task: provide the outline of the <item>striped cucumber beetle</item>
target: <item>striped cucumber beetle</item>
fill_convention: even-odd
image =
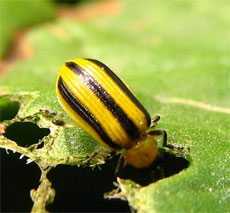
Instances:
[[[111,69],[101,62],[93,59],[76,58],[65,63],[61,68],[58,75],[56,86],[56,91],[59,102],[68,115],[82,128],[97,141],[115,151],[120,153],[125,163],[137,168],[146,168],[151,165],[158,155],[158,150],[156,136],[163,136],[163,145],[167,147],[167,135],[165,130],[155,129],[155,127],[160,118],[159,116],[155,116],[152,121],[148,112],[126,86]]]

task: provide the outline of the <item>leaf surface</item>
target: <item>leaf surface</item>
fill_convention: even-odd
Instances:
[[[136,95],[152,115],[161,114],[161,121],[159,126],[167,130],[169,135],[169,143],[180,144],[190,148],[189,159],[190,163],[189,167],[178,174],[143,187],[134,185],[128,181],[120,180],[121,193],[138,212],[228,212],[230,208],[230,151],[230,71],[229,57],[230,53],[229,18],[229,5],[224,1],[181,1],[175,0],[166,2],[145,0],[134,2],[130,1],[120,2],[118,15],[103,17],[99,16],[85,22],[61,18],[49,25],[34,28],[25,36],[33,51],[33,56],[25,61],[18,61],[1,80],[1,87],[0,91],[14,101],[18,100],[21,104],[18,115],[13,122],[29,116],[34,116],[37,112],[39,118],[37,124],[41,127],[50,128],[51,134],[44,139],[46,145],[41,149],[28,152],[25,148],[17,150],[44,166],[50,166],[60,164],[84,165],[91,154],[101,148],[95,141],[82,130],[76,127],[58,105],[55,93],[55,81],[59,67],[67,60],[77,57],[95,58],[108,64],[132,89]],[[56,118],[66,121],[64,127],[53,124],[52,119],[39,110],[46,109],[59,113]],[[103,163],[107,152],[102,150],[92,165]],[[6,138],[0,137],[0,147],[11,146],[6,142]]]

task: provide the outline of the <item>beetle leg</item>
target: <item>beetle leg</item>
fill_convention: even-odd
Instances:
[[[167,134],[166,130],[162,129],[153,129],[154,130],[150,130],[148,133],[149,135],[158,136],[162,136],[163,146],[166,147],[171,146],[167,144]]]
[[[120,154],[119,159],[118,159],[114,174],[115,174],[116,177],[123,166],[124,164],[123,165],[124,159],[122,154]]]
[[[124,154],[125,154],[127,150],[123,149],[120,150],[116,152],[118,153],[115,154],[119,155],[119,158],[117,162],[114,174],[116,176],[118,176],[120,170],[126,166],[126,163],[124,159]]]
[[[160,119],[160,115],[155,115],[151,120],[151,127],[149,128],[153,128],[153,127],[157,126],[157,124]]]

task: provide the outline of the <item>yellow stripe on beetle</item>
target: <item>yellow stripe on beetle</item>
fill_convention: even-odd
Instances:
[[[82,128],[98,141],[116,151],[117,150],[125,149],[124,158],[126,163],[138,168],[148,167],[155,159],[157,155],[156,135],[163,135],[166,146],[166,132],[162,130],[153,130],[151,126],[151,117],[142,105],[130,91],[124,83],[103,63],[93,59],[76,58],[76,59],[66,62],[64,66],[60,69],[57,81],[56,88],[57,96],[60,103],[69,116]],[[159,118],[159,116],[153,124],[154,127]]]
[[[114,98],[116,102],[122,109],[122,110],[126,112],[128,117],[138,126],[139,130],[144,131],[147,127],[147,122],[145,118],[145,115],[128,96],[124,92],[119,86],[116,81],[113,80],[110,75],[103,70],[102,67],[100,67],[93,62],[91,61],[87,61],[83,59],[77,59],[76,58],[75,63],[79,63],[79,66],[89,72],[91,76],[94,76],[94,79],[102,85],[105,90]]]
[[[81,77],[77,76],[72,72],[71,75],[67,76],[69,73],[68,74],[63,76],[63,80],[70,83],[68,83],[68,87],[72,93],[76,100],[77,98],[91,114],[94,115],[94,119],[98,121],[101,125],[104,130],[108,133],[113,141],[117,141],[121,146],[123,142],[129,140],[128,136],[123,130],[121,126],[117,120],[113,115],[111,112],[91,90],[85,85],[79,83],[82,81]],[[107,124],[110,123],[110,125]]]

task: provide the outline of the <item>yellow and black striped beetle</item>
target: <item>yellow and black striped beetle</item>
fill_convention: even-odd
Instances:
[[[125,163],[137,168],[146,168],[150,166],[158,155],[158,150],[156,136],[163,136],[163,145],[167,147],[167,135],[165,130],[155,129],[154,128],[161,117],[156,116],[151,120],[150,115],[128,88],[109,67],[99,61],[94,59],[76,58],[65,63],[61,68],[58,75],[56,86],[56,91],[59,102],[63,108],[74,121],[97,141],[117,152],[121,153]]]

